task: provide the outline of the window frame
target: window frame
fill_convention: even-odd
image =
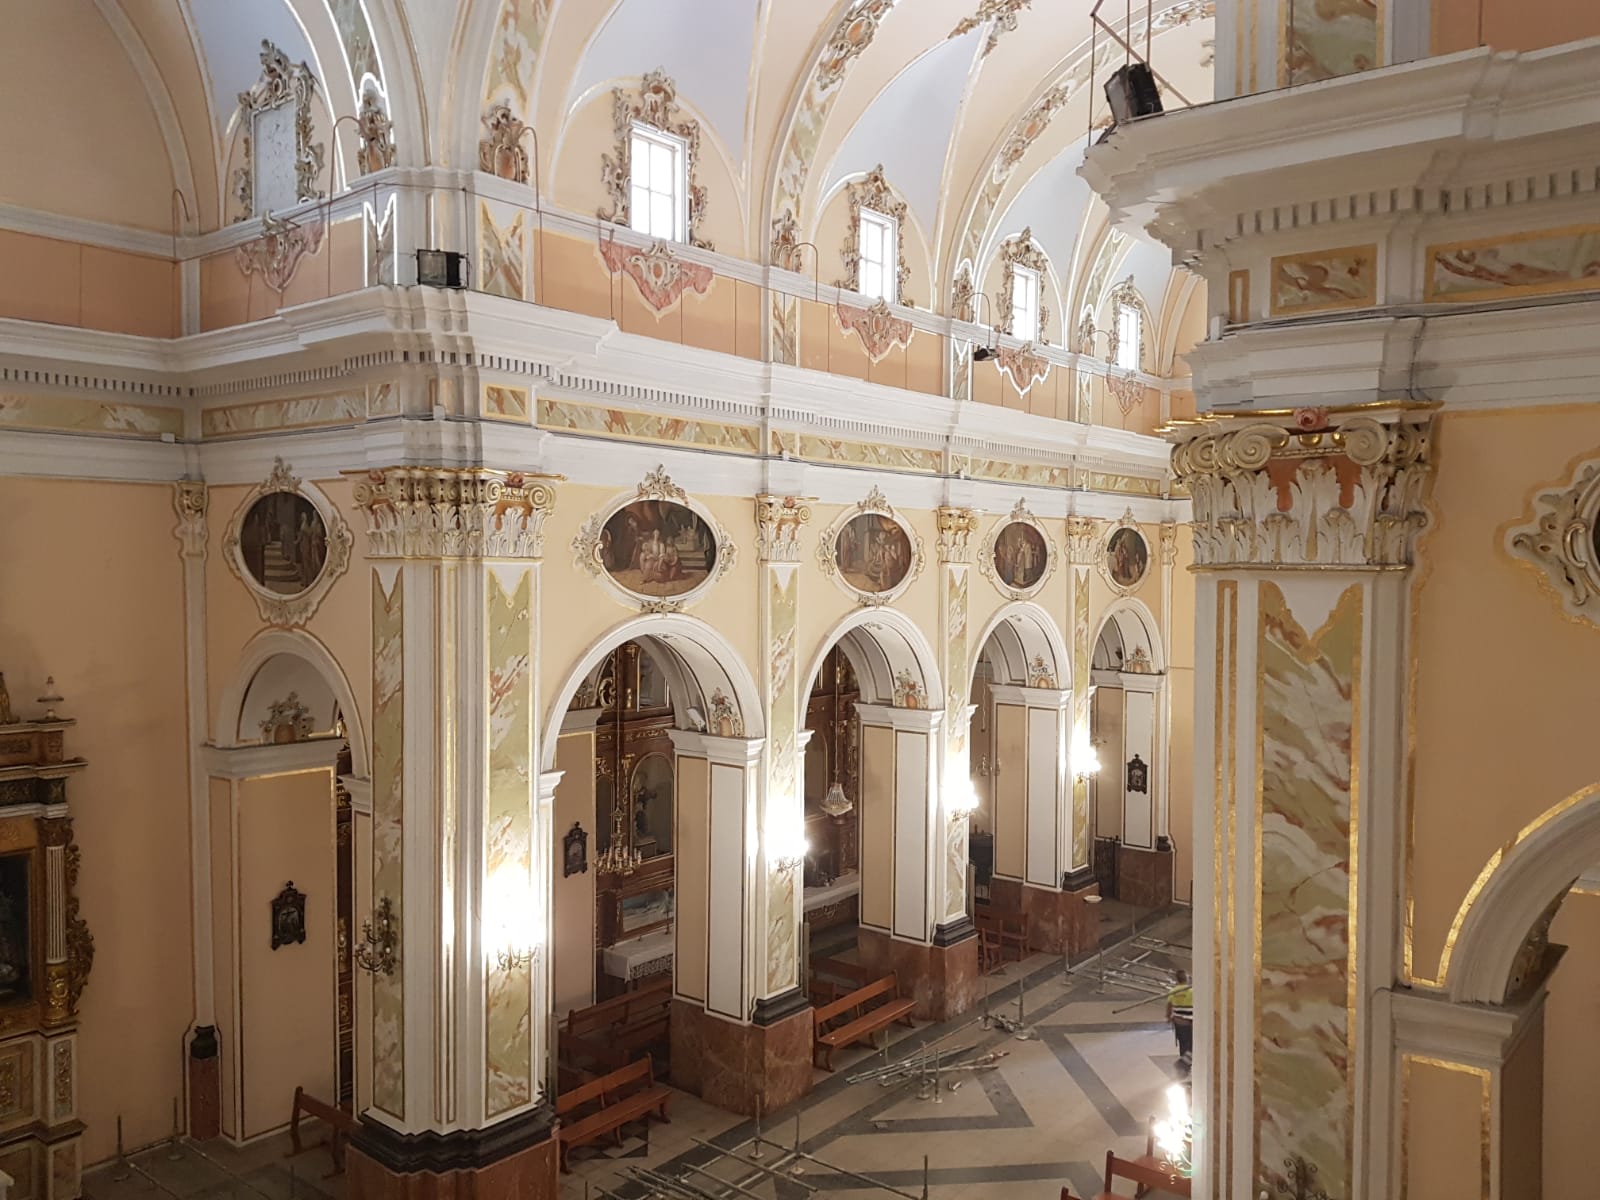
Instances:
[[[891,215],[864,206],[860,209],[856,234],[857,242],[857,266],[856,291],[861,295],[893,305],[898,304],[899,221]],[[872,259],[867,255],[865,234],[870,225],[881,232],[883,253],[881,261]],[[868,289],[865,274],[869,266],[878,269],[882,283],[881,289]]]
[[[685,138],[642,122],[633,121],[629,133],[629,229],[656,240],[682,243],[688,240],[688,145]],[[654,175],[646,164],[646,182],[641,185],[637,181],[640,164],[638,151],[641,142],[653,149],[664,149],[670,154],[672,166],[670,194],[655,186]],[[650,197],[668,194],[672,205],[672,227],[670,233],[659,232],[652,223],[653,205],[647,207],[642,226],[637,194],[640,190]]]
[[[1119,369],[1132,372],[1140,369],[1142,358],[1143,313],[1139,305],[1125,301],[1119,301],[1115,315],[1117,323],[1117,351],[1115,364]],[[1131,322],[1133,337],[1127,337],[1124,326],[1125,318]]]
[[[1040,271],[1023,263],[1009,263],[1011,275],[1011,313],[1008,334],[1025,342],[1038,342],[1041,331],[1042,296],[1043,279]],[[1017,286],[1019,281],[1027,281],[1032,305],[1017,305]],[[1027,327],[1022,324],[1024,315],[1029,320]]]

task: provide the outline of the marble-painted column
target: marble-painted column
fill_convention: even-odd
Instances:
[[[372,911],[355,943],[357,962],[371,978],[372,1089],[351,1156],[351,1196],[397,1196],[430,1174],[439,1196],[504,1185],[533,1196],[554,1195],[553,1108],[546,1087],[549,997],[548,951],[550,830],[535,782],[540,534],[555,497],[541,478],[476,468],[398,467],[370,472],[356,485],[356,504],[366,517],[372,567],[373,654]]]
[[[1084,893],[1094,881],[1090,859],[1093,835],[1090,826],[1089,775],[1082,770],[1082,760],[1093,754],[1090,738],[1090,676],[1095,632],[1090,626],[1090,583],[1092,570],[1099,557],[1103,522],[1091,517],[1073,516],[1067,517],[1069,627],[1071,631],[1072,711],[1068,745],[1068,765],[1071,776],[1071,818],[1063,887]]]
[[[1172,734],[1172,710],[1171,687],[1163,685],[1157,690],[1155,752],[1162,760],[1158,767],[1152,766],[1153,836],[1155,849],[1164,852],[1170,851],[1171,770],[1165,760],[1170,750]],[[1174,618],[1173,607],[1174,576],[1177,553],[1177,524],[1163,521],[1158,530],[1161,601],[1159,628],[1163,654],[1168,673],[1172,668]]]
[[[971,814],[978,800],[971,788],[969,732],[971,709],[969,590],[972,555],[978,527],[978,515],[971,507],[943,506],[936,511],[941,579],[940,618],[945,655],[944,670],[946,709],[943,723],[945,746],[943,806],[946,813],[943,865],[939,881],[940,902],[936,904],[937,924],[935,943],[946,946],[976,935],[968,910],[967,875]]]
[[[1186,429],[1174,454],[1174,470],[1193,496],[1199,644],[1196,702],[1196,840],[1214,853],[1196,855],[1196,1195],[1294,1195],[1292,1176],[1315,1169],[1315,1185],[1332,1200],[1378,1200],[1391,1194],[1372,1152],[1388,1144],[1392,1130],[1377,1123],[1390,1089],[1388,1058],[1374,1029],[1376,996],[1393,981],[1403,840],[1404,683],[1408,579],[1429,471],[1428,410],[1398,406],[1273,417],[1241,415]]]

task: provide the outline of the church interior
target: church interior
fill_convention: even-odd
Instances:
[[[1600,788],[1584,663],[1600,667],[1600,8],[1573,0],[0,0],[0,1200],[809,1200],[1180,1197],[1232,1200],[1570,1200],[1598,1195],[1581,1097],[1600,1072]]]

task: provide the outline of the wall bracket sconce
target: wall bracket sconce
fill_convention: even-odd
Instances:
[[[538,947],[528,947],[520,950],[504,949],[497,951],[495,958],[495,962],[500,971],[505,972],[529,967],[539,958]]]
[[[361,940],[353,949],[353,960],[358,967],[372,974],[392,975],[396,966],[398,934],[392,902],[387,896],[380,898],[372,919],[363,922]]]

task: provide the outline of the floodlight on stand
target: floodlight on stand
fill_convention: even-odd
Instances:
[[[446,288],[461,289],[467,287],[467,260],[462,252],[420,248],[416,251],[417,265],[417,280],[419,285]]]

